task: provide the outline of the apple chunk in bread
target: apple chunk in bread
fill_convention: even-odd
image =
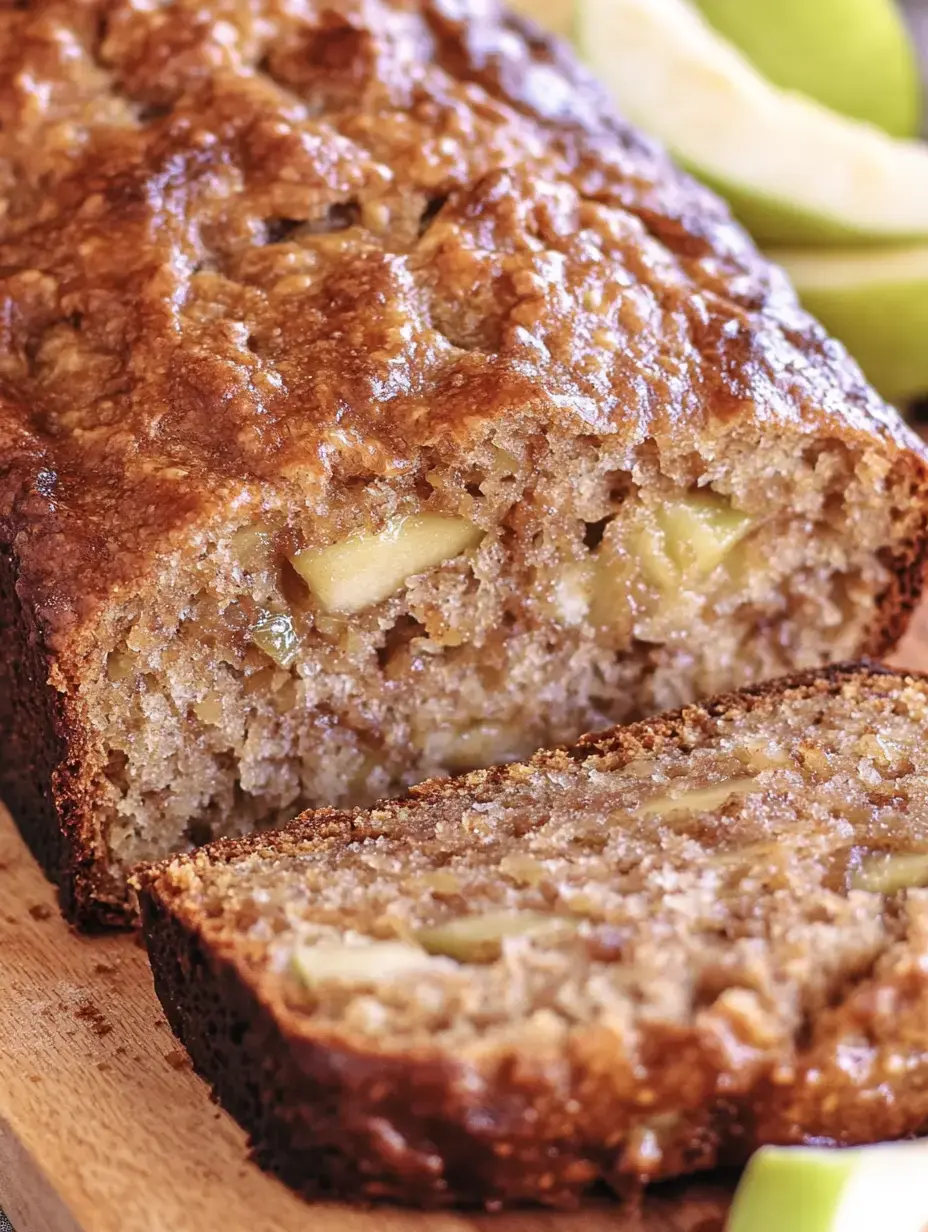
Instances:
[[[348,977],[363,983],[366,979],[372,984],[399,978],[407,978],[415,972],[427,973],[432,962],[430,956],[422,947],[398,941],[381,941],[366,944],[352,945],[337,943],[304,947],[296,951],[292,958],[292,968],[295,975],[308,986]]]
[[[645,801],[640,807],[638,811],[642,816],[665,815],[680,811],[691,812],[704,812],[717,809],[729,801],[764,789],[756,778],[742,777],[678,793],[672,793],[668,795],[657,795]]]
[[[753,519],[731,507],[730,502],[713,492],[697,492],[669,499],[651,508],[642,505],[638,526],[629,535],[629,548],[639,560],[644,578],[663,592],[671,594],[682,585],[703,582],[751,529]]]
[[[427,515],[400,518],[378,534],[358,534],[324,549],[306,549],[291,556],[291,562],[326,611],[350,614],[360,611],[388,598],[402,588],[410,577],[452,559],[481,541],[481,530],[464,519]]]

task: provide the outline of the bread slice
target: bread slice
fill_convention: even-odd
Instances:
[[[740,1163],[761,1143],[869,1143],[928,1131],[928,678],[853,664],[777,681],[536,755],[529,761],[426,784],[369,812],[310,812],[279,834],[223,842],[142,873],[143,921],[157,990],[172,1026],[222,1100],[250,1131],[257,1156],[299,1189],[425,1204],[570,1203],[598,1181],[616,1187]]]
[[[624,124],[565,50],[493,4],[475,0],[231,6],[223,0],[171,6],[88,0],[81,4],[4,6],[0,29],[0,791],[80,920],[121,921],[132,915],[125,874],[139,861],[289,818],[307,804],[364,804],[433,774],[472,768],[757,678],[892,646],[922,581],[928,503],[925,453],[712,197]]]

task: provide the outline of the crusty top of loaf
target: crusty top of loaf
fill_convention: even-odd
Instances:
[[[452,462],[503,419],[527,430],[683,441],[741,414],[762,424],[827,425],[832,435],[912,443],[843,352],[801,311],[781,274],[767,265],[715,197],[672,167],[660,151],[628,128],[564,49],[488,0],[336,0],[327,6],[306,0],[185,0],[146,6],[125,0],[35,0],[0,11],[0,537],[15,542],[22,584],[53,642],[87,622],[105,599],[137,589],[157,551],[204,550],[195,530],[226,512],[274,499],[310,509],[328,483],[408,476],[428,456]]]

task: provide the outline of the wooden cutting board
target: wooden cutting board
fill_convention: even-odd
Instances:
[[[504,1217],[413,1214],[397,1210],[359,1211],[337,1205],[307,1205],[248,1161],[244,1133],[210,1101],[209,1089],[194,1073],[167,1026],[155,997],[144,951],[130,934],[82,937],[70,930],[58,914],[54,896],[6,813],[0,807],[0,1204],[20,1232],[309,1232],[608,1232],[719,1232],[728,1192],[720,1185],[692,1186],[684,1199],[677,1192],[652,1201],[644,1212],[627,1211],[609,1202],[569,1216],[532,1212]]]
[[[701,1184],[650,1198],[640,1211],[605,1202],[574,1214],[525,1213],[502,1216],[410,1213],[391,1209],[368,1212],[339,1206],[305,1204],[249,1162],[243,1132],[211,1102],[207,1087],[193,1072],[167,1026],[153,992],[144,952],[134,938],[126,934],[87,938],[71,932],[58,915],[54,897],[5,812],[0,807],[0,1202],[19,1232],[349,1232],[720,1232],[729,1193],[722,1183]],[[928,666],[928,612],[923,612],[898,658],[909,667]]]

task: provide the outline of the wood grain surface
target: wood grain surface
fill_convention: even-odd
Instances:
[[[729,1190],[720,1183],[705,1183],[652,1196],[640,1210],[605,1201],[574,1214],[520,1213],[501,1216],[409,1213],[394,1209],[356,1210],[341,1206],[305,1204],[249,1162],[244,1134],[214,1103],[169,1031],[154,994],[144,953],[132,935],[79,937],[59,918],[53,894],[0,806],[0,1202],[19,1232],[354,1232],[721,1232]],[[928,669],[928,610],[921,610],[895,661]]]

